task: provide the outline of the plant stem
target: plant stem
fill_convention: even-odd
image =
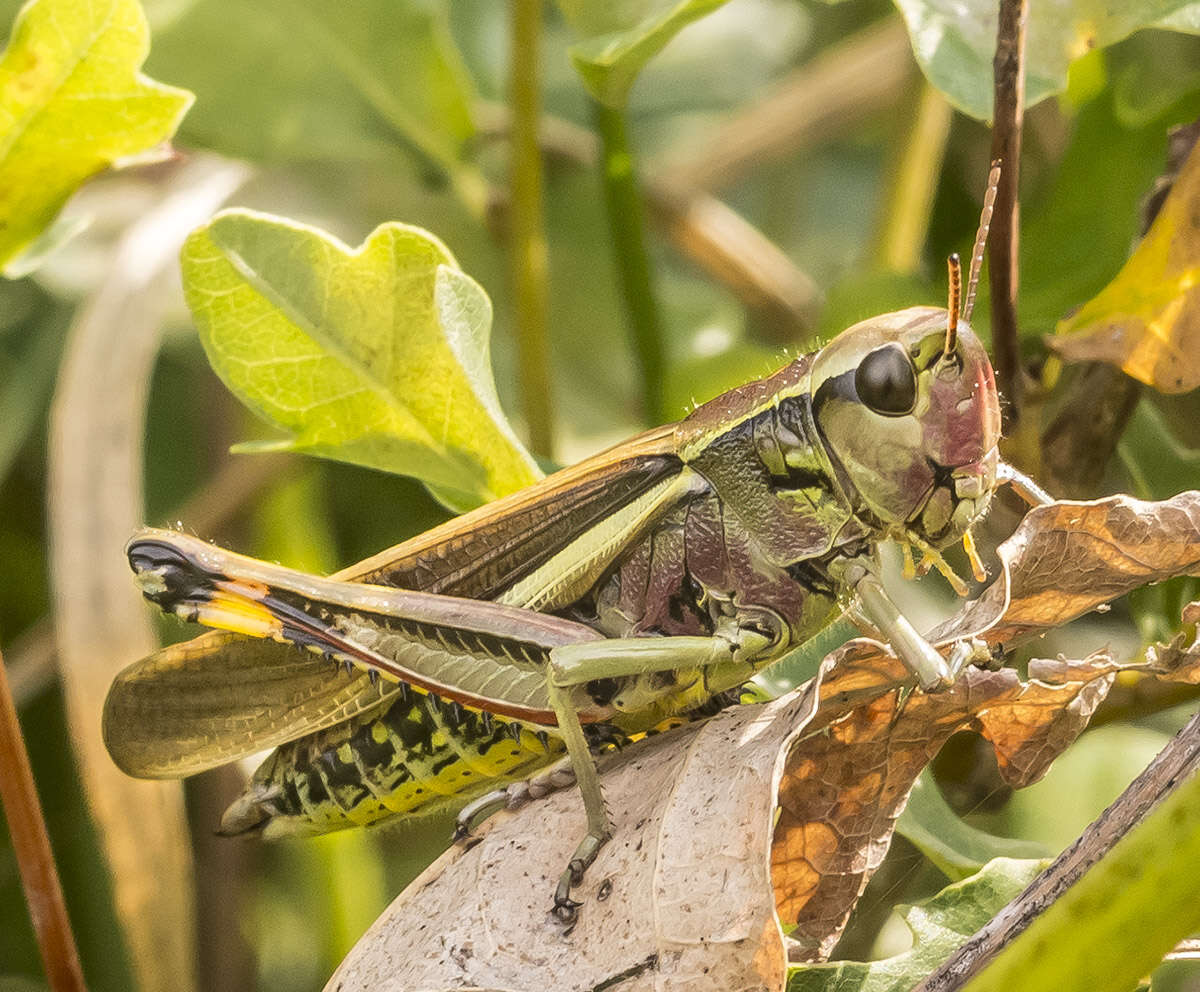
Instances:
[[[657,423],[666,418],[663,399],[665,364],[664,344],[651,264],[645,237],[644,211],[624,111],[593,102],[594,118],[601,141],[601,176],[620,288],[630,322],[642,385],[643,406],[646,417]]]
[[[727,204],[708,193],[678,187],[670,175],[646,177],[644,188],[648,215],[683,254],[750,307],[766,316],[758,331],[770,335],[771,343],[793,345],[811,335],[820,304],[820,291],[814,282],[776,245]],[[545,162],[557,160],[592,169],[598,159],[599,143],[594,132],[544,112],[540,120],[539,141]],[[510,108],[485,101],[478,106],[482,134],[491,139],[509,138],[512,126]]]
[[[952,118],[952,108],[939,91],[926,82],[922,83],[915,110],[915,118],[907,130],[888,191],[879,237],[879,261],[886,271],[908,274],[919,272],[934,199],[940,179],[941,167]]]
[[[543,183],[539,128],[541,109],[539,85],[539,48],[541,29],[541,0],[512,0],[511,25],[511,236],[510,247],[520,371],[525,416],[532,451],[551,459],[553,455],[553,414],[547,321],[547,249],[543,216]]]
[[[1000,0],[999,22],[994,63],[994,119],[991,152],[992,161],[1001,160],[1002,167],[989,238],[989,278],[991,305],[991,325],[997,384],[1005,404],[1004,417],[1006,429],[1019,421],[1023,385],[1016,305],[1018,282],[1018,253],[1019,231],[1018,196],[1025,78],[1024,53],[1028,5],[1027,0]]]
[[[4,661],[0,656],[0,800],[7,820],[21,880],[49,986],[55,992],[73,992],[86,988],[52,852],[8,680]]]

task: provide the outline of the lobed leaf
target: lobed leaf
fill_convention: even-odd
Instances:
[[[1181,619],[1186,628],[1182,630],[1169,642],[1152,645],[1147,651],[1147,665],[1152,671],[1175,672],[1187,672],[1187,676],[1183,678],[1175,677],[1173,681],[1187,681],[1193,684],[1200,684],[1200,668],[1196,667],[1200,655],[1200,614],[1200,602],[1192,602],[1183,609]]]
[[[586,829],[582,806],[575,789],[556,793],[513,814],[499,814],[484,825],[473,848],[453,847],[397,898],[330,979],[327,989],[399,990],[467,986],[515,990],[678,987],[724,989],[783,988],[785,947],[773,910],[766,854],[773,805],[775,769],[786,740],[814,714],[815,682],[807,687],[764,706],[734,707],[709,722],[661,735],[604,762],[604,783],[616,828],[615,838],[603,848],[577,893],[587,901],[573,930],[566,934],[550,912],[554,883]]]
[[[991,118],[992,96],[992,63],[996,40],[998,5],[992,0],[895,0],[907,23],[915,55],[927,78],[960,110],[982,121]],[[1066,89],[1069,64],[1088,52],[1111,45],[1140,29],[1152,26],[1179,27],[1166,19],[1192,5],[1186,0],[1132,0],[1116,4],[1092,0],[1050,0],[1038,4],[1028,19],[1026,46],[1026,105],[1031,105]]]
[[[912,932],[913,946],[910,950],[885,959],[868,962],[842,961],[797,966],[789,972],[787,992],[893,992],[908,992],[937,967],[965,940],[1022,891],[1049,862],[1045,860],[997,858],[966,879],[948,886],[932,898],[914,906],[900,906],[897,911]]]
[[[90,176],[169,139],[192,101],[191,93],[155,82],[137,72],[149,51],[149,36],[143,12],[136,0],[35,0],[21,9],[0,62],[0,266],[7,266],[49,226],[69,196]]]
[[[1194,147],[1147,234],[1112,282],[1068,319],[1058,323],[1057,334],[1046,342],[1068,361],[1106,361],[1119,367],[1128,375],[1165,393],[1183,393],[1200,386],[1200,146]]]
[[[996,549],[1003,567],[1002,574],[978,597],[926,636],[943,645],[957,638],[979,636],[994,644],[1007,644],[1030,638],[1074,619],[1132,590],[1176,576],[1200,574],[1200,491],[1185,491],[1165,501],[1148,502],[1121,495],[1088,502],[1062,501],[1030,510],[1012,536]]]
[[[793,937],[792,960],[822,960],[834,946],[859,895],[887,852],[894,825],[919,774],[951,735],[970,728],[992,742],[1002,776],[1015,787],[1032,784],[1080,733],[1108,689],[1117,666],[1105,655],[1096,655],[1071,670],[1070,677],[1057,684],[1021,680],[1014,670],[968,670],[948,691],[932,694],[899,692],[908,676],[900,663],[885,653],[856,658],[861,642],[853,642],[832,656],[837,665],[821,690],[822,706],[793,748],[779,787],[780,812],[774,834],[771,858],[778,916]]]
[[[467,509],[530,484],[540,473],[500,411],[487,355],[492,311],[485,292],[459,269],[445,245],[422,230],[397,223],[383,224],[356,250],[313,228],[242,209],[222,212],[190,236],[181,253],[185,293],[212,366],[236,395],[266,421],[292,434],[289,439],[250,446],[255,450],[284,448],[303,451],[419,478],[453,509]]]

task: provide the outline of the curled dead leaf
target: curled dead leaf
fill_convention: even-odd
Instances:
[[[1053,629],[1137,588],[1179,575],[1200,574],[1200,492],[1186,491],[1165,501],[1149,502],[1122,495],[1087,502],[1063,501],[1031,509],[1013,534],[996,549],[1003,567],[1001,575],[977,598],[927,635],[934,643],[945,644],[962,637],[982,637],[991,644],[1009,645]]]
[[[969,669],[952,688],[938,694],[907,693],[907,672],[880,643],[859,638],[826,659],[819,678],[772,703],[731,708],[706,722],[651,739],[603,762],[604,787],[617,828],[579,891],[585,903],[576,926],[566,933],[549,913],[554,881],[585,829],[582,802],[572,789],[485,823],[475,847],[451,849],[400,896],[347,957],[326,988],[340,992],[484,987],[509,989],[783,989],[787,964],[781,919],[804,957],[817,960],[831,949],[864,886],[884,855],[914,780],[946,739],[960,729],[974,729],[992,743],[1004,778],[1018,787],[1037,779],[1083,729],[1119,671],[1128,668],[1183,679],[1200,679],[1200,654],[1193,647],[1161,652],[1151,665],[1121,666],[1102,653],[1080,661],[1033,662],[1029,681],[1010,670]],[[1141,584],[1200,569],[1200,493],[1186,493],[1158,504],[1121,497],[1087,503],[1059,503],[1033,510],[1000,551],[1003,573],[984,594],[936,631],[942,644],[968,634],[1006,643],[1043,632]]]
[[[1182,614],[1183,623],[1191,628],[1180,631],[1170,642],[1151,646],[1147,651],[1147,671],[1170,681],[1200,685],[1200,666],[1195,665],[1200,656],[1200,609],[1200,602],[1193,602],[1184,607]]]
[[[792,931],[792,960],[823,960],[836,942],[857,899],[887,851],[896,820],[918,775],[950,736],[962,730],[975,730],[993,745],[1002,776],[1016,788],[1034,782],[1085,727],[1120,667],[1103,653],[1064,666],[1062,680],[1022,680],[1014,670],[968,669],[951,688],[941,693],[904,695],[899,688],[907,673],[889,658],[876,655],[851,663],[843,676],[837,668],[824,685],[819,711],[794,744],[782,775],[778,800],[781,811],[774,833],[771,856],[778,917]],[[869,702],[843,689],[844,681],[859,682],[864,668],[894,677],[891,687]],[[849,644],[844,651],[852,655],[860,646]]]
[[[567,934],[550,913],[554,883],[586,828],[582,804],[574,788],[488,821],[471,849],[452,848],[401,894],[341,965],[326,989],[414,990],[479,986],[517,990],[674,987],[748,990],[783,989],[785,958],[782,936],[774,915],[767,855],[779,757],[788,740],[813,712],[812,685],[773,703],[729,709],[703,725],[692,725],[653,739],[603,764],[604,785],[617,830],[589,870],[579,893],[586,902],[575,927]]]

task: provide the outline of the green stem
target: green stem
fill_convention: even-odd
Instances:
[[[952,109],[943,96],[927,82],[923,82],[916,104],[913,123],[907,129],[899,159],[891,171],[893,177],[885,201],[886,214],[880,227],[878,258],[886,271],[912,275],[920,270],[934,198],[940,179],[942,161],[951,124]]]
[[[512,0],[511,37],[511,252],[515,315],[524,410],[532,451],[551,459],[553,455],[553,415],[547,320],[547,247],[544,229],[542,162],[538,131],[541,112],[538,69],[541,26],[541,0]]]
[[[663,336],[650,258],[645,237],[644,210],[628,135],[624,111],[594,102],[594,118],[601,142],[601,175],[621,292],[631,325],[642,384],[643,405],[646,416],[657,423],[666,419],[663,395],[665,364]]]

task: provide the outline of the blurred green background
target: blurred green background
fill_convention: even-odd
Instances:
[[[916,303],[942,304],[946,254],[970,251],[990,155],[986,126],[942,107],[919,73],[895,8],[881,1],[736,0],[683,31],[648,67],[633,87],[628,116],[644,179],[662,189],[704,176],[713,193],[777,244],[816,290],[795,312],[750,305],[688,257],[661,223],[649,228],[667,350],[666,403],[672,416],[807,349],[858,319]],[[175,143],[192,160],[215,154],[250,162],[249,178],[230,201],[321,225],[353,246],[382,221],[400,219],[437,233],[494,301],[493,357],[503,406],[522,430],[504,226],[505,140],[495,128],[508,86],[508,7],[493,0],[226,3],[222,0],[147,0],[154,42],[146,73],[197,94]],[[47,422],[67,330],[100,290],[122,232],[156,205],[179,162],[128,170],[90,183],[68,209],[91,222],[30,277],[0,284],[0,631],[88,979],[99,992],[132,988],[132,969],[112,910],[110,884],[79,784],[53,661],[52,598],[47,559]],[[1115,275],[1139,235],[1141,205],[1167,160],[1167,128],[1200,115],[1200,37],[1150,29],[1074,62],[1067,91],[1032,108],[1026,122],[1022,183],[1022,343],[1035,368],[1045,355],[1040,337]],[[212,523],[200,536],[296,567],[329,572],[430,527],[445,513],[418,484],[367,470],[295,456],[230,456],[231,443],[271,435],[239,406],[210,370],[176,286],[151,387],[145,439],[145,521],[196,526],[187,514],[205,505]],[[202,989],[316,989],[389,900],[449,841],[444,819],[273,845],[211,837],[240,773],[225,768],[187,784],[196,860]],[[546,112],[571,125],[547,159],[546,198],[555,444],[548,461],[566,464],[646,426],[596,173],[591,164],[589,98],[567,55],[577,36],[554,7],[547,6],[541,68]],[[1144,765],[1182,720],[1176,710],[1124,717],[1086,735],[1043,783],[1014,798],[998,792],[971,742],[957,742],[938,768],[954,805],[997,832],[1063,847]],[[1159,498],[1200,484],[1200,404],[1192,394],[1166,399],[1146,391],[1101,488]],[[1194,588],[1178,582],[1146,590],[1102,619],[1066,631],[1039,654],[1116,644],[1131,653],[1148,640],[1170,636]],[[41,971],[7,836],[0,838],[0,976],[38,977]],[[874,923],[850,934],[847,953],[866,954],[883,908],[930,893],[945,881],[899,841],[887,879],[867,893]],[[881,95],[870,70],[831,86],[813,67],[847,62],[850,45],[869,44],[902,82]],[[740,146],[725,129],[770,105],[777,116],[747,133],[778,140]],[[396,87],[416,87],[429,101],[415,127],[397,112]],[[915,204],[928,226],[906,242],[895,227]],[[943,590],[930,586],[931,611],[945,607]],[[181,624],[167,623],[163,638],[190,636]],[[0,23],[10,23],[18,5],[4,0]],[[454,117],[463,93],[475,117]],[[484,179],[488,196],[473,196],[472,175]],[[822,118],[820,103],[832,99],[841,112]],[[816,121],[785,135],[788,119]],[[986,298],[975,313],[986,336]]]

